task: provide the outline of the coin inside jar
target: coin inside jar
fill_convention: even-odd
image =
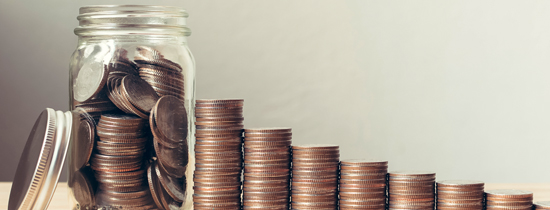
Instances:
[[[187,136],[188,131],[187,112],[183,103],[181,100],[173,96],[164,96],[157,101],[155,108],[155,121],[159,130],[163,135],[169,139],[174,142],[184,142]]]
[[[104,67],[103,61],[103,57],[105,57],[110,50],[109,46],[102,44],[97,44],[85,50],[91,51],[90,53],[91,61],[84,63],[80,69],[73,85],[73,96],[76,101],[83,102],[90,100],[100,92],[106,84],[108,76],[108,68]]]
[[[71,141],[72,148],[71,152],[73,153],[80,154],[75,156],[76,158],[71,159],[72,164],[72,170],[77,170],[83,167],[87,164],[91,157],[95,140],[95,123],[94,119],[83,110],[78,108],[74,111],[80,113],[74,117],[78,118],[73,121],[78,123],[77,131],[73,134],[80,140],[78,141]]]
[[[159,98],[157,94],[154,90],[149,84],[139,77],[132,75],[128,75],[122,80],[122,84],[130,102],[133,105],[141,111],[146,112],[144,113],[149,113],[150,111],[156,103]]]
[[[154,168],[158,178],[162,186],[173,199],[178,202],[183,202],[185,198],[184,184],[185,178],[176,178],[171,176],[165,171],[163,167],[159,167],[159,164],[154,164],[155,168]]]

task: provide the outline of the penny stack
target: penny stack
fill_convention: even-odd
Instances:
[[[157,50],[146,46],[137,46],[137,53],[134,59],[138,66],[139,76],[149,84],[159,96],[171,95],[177,97],[182,100],[184,99],[184,76],[182,73],[182,67],[178,64],[166,58]]]
[[[292,146],[292,172],[291,195],[291,203],[292,209],[338,209],[338,197],[339,153],[339,145],[332,145],[314,144],[308,145]]]
[[[243,108],[243,99],[232,99],[210,100],[196,100],[195,114],[196,118],[196,136],[195,155],[196,159],[194,179],[195,184],[193,198],[195,209],[241,209],[241,188],[242,154]]]
[[[90,162],[99,186],[99,190],[96,194],[98,202],[104,202],[109,205],[119,205],[125,208],[150,207],[153,208],[154,204],[148,189],[145,184],[145,171],[142,169],[146,145],[148,138],[146,131],[146,121],[139,117],[128,115],[105,114],[101,116],[100,120],[97,126],[97,134],[100,140],[96,142],[96,153],[92,155]]]
[[[534,205],[536,210],[550,210],[550,201],[537,201],[539,202],[535,202]]]
[[[290,149],[292,134],[290,128],[254,128],[254,129],[244,129],[244,172],[243,195],[243,209],[289,209],[289,204],[290,169],[291,159]]]
[[[532,209],[533,193],[528,191],[520,190],[516,190],[503,189],[499,190],[490,190],[485,192],[486,200],[486,209],[489,210],[514,209],[515,210],[528,210]]]
[[[419,171],[399,171],[395,172],[390,172],[388,180],[389,190],[388,189],[389,204],[388,209],[409,209],[426,210],[428,209],[433,210],[435,201],[435,173]]]
[[[169,209],[173,206],[180,206],[185,199],[186,175],[188,160],[188,148],[187,141],[188,129],[187,114],[183,102],[179,98],[168,95],[160,98],[152,108],[150,114],[149,123],[151,132],[153,135],[153,145],[157,158],[149,170],[154,171],[157,178],[152,177],[152,175],[148,175],[149,187],[153,193],[153,198],[159,208]],[[160,184],[161,188],[156,184],[151,183],[156,179]],[[161,202],[157,202],[159,197]]]
[[[437,209],[447,210],[450,209],[461,209],[482,210],[484,206],[483,204],[484,194],[484,183],[479,181],[461,180],[450,180],[444,181],[437,182]]]
[[[362,160],[343,160],[340,164],[340,178],[339,193],[340,201],[339,205],[340,209],[372,209],[385,210],[386,206],[386,178],[388,165],[388,161]]]

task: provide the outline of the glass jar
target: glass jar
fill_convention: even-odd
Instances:
[[[110,6],[90,6],[80,8],[79,25],[75,30],[78,40],[78,45],[70,60],[70,106],[74,116],[73,136],[70,144],[68,157],[69,185],[73,209],[191,209],[193,184],[192,175],[194,167],[194,128],[193,124],[195,84],[195,65],[193,57],[187,45],[186,37],[190,35],[190,30],[186,26],[187,12],[181,8],[160,6],[114,5]]]

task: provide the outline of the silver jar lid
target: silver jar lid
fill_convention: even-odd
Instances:
[[[11,189],[8,207],[8,210],[17,210],[46,209],[49,204],[58,182],[63,165],[65,161],[71,135],[72,123],[73,120],[71,112],[56,111],[50,108],[46,108],[40,115],[34,125],[26,144],[20,159]]]

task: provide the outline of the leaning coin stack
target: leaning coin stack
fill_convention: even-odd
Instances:
[[[484,183],[479,181],[457,180],[450,180],[448,181],[443,181],[437,182],[437,209],[443,209],[441,210],[452,209],[461,209],[482,210],[484,206],[483,204],[484,194]]]
[[[184,81],[182,71],[182,67],[178,64],[170,60],[164,58],[164,56],[158,51],[152,48],[145,46],[139,46],[137,49],[137,53],[134,59],[139,68],[139,74],[141,78],[151,85],[151,86],[157,93],[160,96],[170,95],[175,96],[183,100],[184,94]]]
[[[292,209],[338,209],[338,189],[339,147],[338,145],[330,145],[315,144],[309,145],[292,146],[292,167],[291,202]]]
[[[340,201],[339,205],[341,210],[348,209],[373,209],[384,210],[386,207],[386,178],[388,165],[388,161],[356,160],[348,160],[340,162],[340,180],[339,191]]]
[[[291,160],[290,148],[292,135],[291,128],[257,128],[253,129],[244,129],[244,172],[243,195],[243,209],[289,209],[290,166]]]
[[[196,134],[195,156],[196,160],[194,178],[194,189],[193,200],[195,209],[241,209],[241,188],[242,154],[243,106],[243,99],[221,99],[219,100],[197,100],[195,109],[196,123]]]
[[[148,188],[145,185],[145,172],[143,169],[143,156],[148,138],[145,128],[146,121],[139,117],[128,115],[122,115],[106,114],[101,116],[100,120],[97,126],[97,134],[101,140],[96,142],[96,153],[92,155],[90,162],[96,178],[99,184],[99,190],[96,194],[100,206],[103,203],[107,205],[118,206],[134,209],[144,207],[155,207]]]
[[[152,109],[149,121],[151,131],[154,137],[153,144],[157,158],[153,169],[163,189],[157,189],[157,192],[169,195],[170,199],[163,196],[162,205],[157,202],[158,208],[170,209],[170,206],[180,206],[185,199],[186,178],[185,174],[187,170],[188,160],[188,147],[186,139],[188,134],[187,129],[188,125],[187,118],[187,113],[182,101],[176,97],[172,96],[162,96],[156,103]],[[150,188],[154,187],[149,179]]]
[[[535,202],[534,205],[536,210],[550,210],[550,201],[537,201],[539,202]]]
[[[389,173],[388,185],[389,185],[389,209],[416,209],[421,210],[434,209],[435,194],[435,173],[430,172],[412,171],[400,171],[398,172],[393,172]]]
[[[504,189],[500,190],[490,190],[485,192],[486,198],[486,209],[489,210],[514,209],[512,210],[528,210],[532,209],[533,193],[528,191],[518,190],[513,190]]]

